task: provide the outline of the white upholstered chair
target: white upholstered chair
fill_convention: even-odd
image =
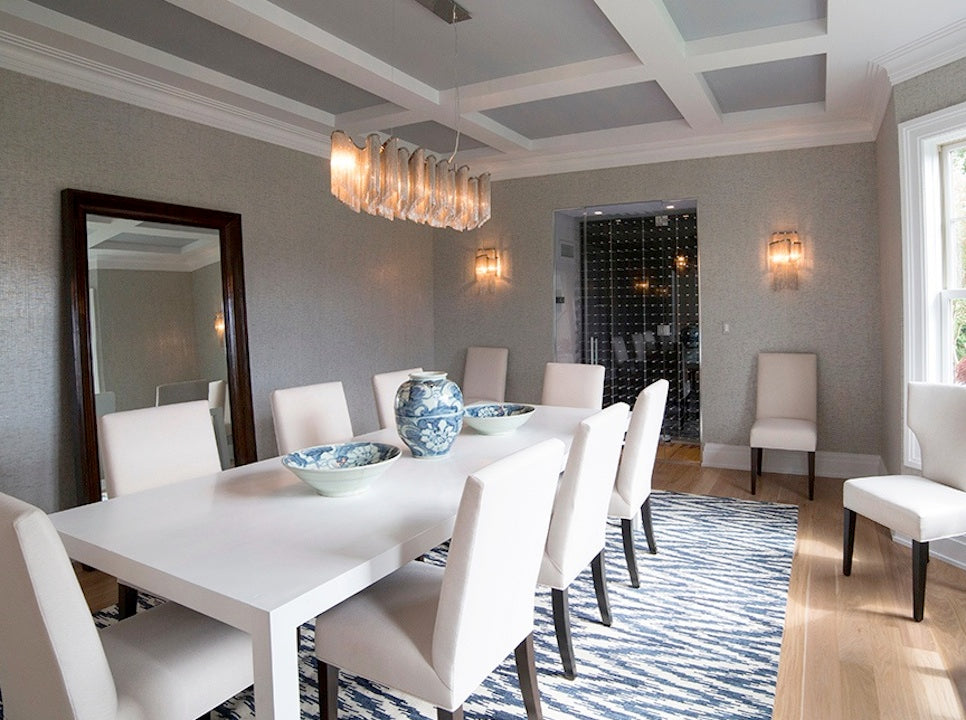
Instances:
[[[929,542],[966,533],[966,386],[923,383],[908,383],[907,424],[916,435],[921,451],[921,475],[894,475],[853,478],[843,484],[844,527],[843,574],[851,575],[856,517],[857,513],[912,540],[913,618],[918,622],[923,618]]]
[[[156,406],[187,402],[209,398],[209,389],[210,384],[208,380],[201,379],[197,380],[184,381],[159,385],[156,388]]]
[[[669,386],[668,380],[661,379],[644,388],[637,397],[626,436],[615,484],[611,494],[608,515],[621,519],[623,547],[632,587],[640,587],[634,542],[632,520],[640,512],[650,554],[655,554],[657,549],[654,537],[650,506],[651,481],[664,415]]]
[[[353,437],[353,431],[342,381],[331,382],[274,390],[270,398],[278,452],[283,455],[308,447],[347,441]]]
[[[106,492],[110,498],[219,472],[222,466],[211,414],[207,399],[107,414],[98,419],[99,433],[99,451],[102,458]],[[120,618],[131,617],[137,610],[137,590],[119,581],[118,607]]]
[[[478,347],[472,346],[467,348],[463,377],[461,388],[465,404],[483,401],[504,402],[508,359],[508,349],[500,347]]]
[[[445,569],[423,562],[412,562],[316,618],[316,653],[319,659],[319,690],[322,720],[337,718],[338,669],[379,682],[437,706],[437,718],[462,718],[462,703],[513,649],[528,718],[541,718],[532,640],[535,587],[564,449],[560,440],[548,440],[494,462],[470,476],[465,483]]]
[[[750,470],[751,494],[757,494],[756,478],[761,476],[763,448],[806,452],[808,461],[808,500],[814,499],[815,457],[817,442],[817,356],[810,353],[758,353],[756,418],[750,432],[751,464]]]
[[[611,617],[604,570],[604,551],[608,505],[613,488],[629,411],[627,403],[617,403],[581,422],[577,429],[565,469],[560,479],[538,580],[539,584],[550,586],[555,630],[565,676],[571,680],[577,675],[571,635],[568,596],[569,584],[590,564],[602,623],[611,625]]]
[[[593,365],[577,363],[564,363],[548,362],[545,367],[541,404],[545,405],[602,409],[603,393],[605,368],[600,365]]]
[[[396,427],[395,410],[395,399],[397,390],[402,383],[408,380],[411,373],[422,372],[421,366],[409,369],[375,374],[372,378],[372,386],[379,424],[382,429]]]
[[[0,684],[3,694],[3,713],[8,720],[28,719],[33,720],[193,720],[253,684],[251,640],[248,634],[172,603],[166,603],[101,630],[97,630],[59,536],[47,516],[40,509],[0,493],[0,607]]]

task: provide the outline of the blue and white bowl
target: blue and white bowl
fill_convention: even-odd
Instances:
[[[358,494],[367,490],[372,479],[382,474],[401,454],[400,448],[389,444],[366,442],[349,442],[338,444],[317,446],[304,449],[285,455],[282,459],[282,464],[321,495],[336,497]]]
[[[531,405],[503,403],[492,403],[488,404],[476,404],[465,407],[464,422],[479,433],[489,435],[498,435],[511,433],[529,420],[532,416],[535,408]]]

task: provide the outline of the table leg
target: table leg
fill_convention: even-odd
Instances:
[[[260,720],[299,720],[301,713],[299,685],[298,658],[295,629],[291,624],[281,623],[269,617],[252,635],[255,703],[256,717]]]

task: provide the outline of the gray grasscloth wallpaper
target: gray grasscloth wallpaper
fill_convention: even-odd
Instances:
[[[552,216],[555,209],[633,201],[697,197],[700,288],[702,441],[746,446],[754,408],[754,370],[757,351],[816,351],[819,364],[820,450],[878,455],[881,359],[879,293],[876,235],[874,146],[863,144],[704,159],[514,180],[494,184],[493,219],[473,237],[449,233],[435,240],[435,322],[437,363],[456,366],[467,344],[503,344],[511,348],[507,396],[526,401],[539,400],[544,362],[553,358],[553,259]],[[772,291],[766,271],[765,250],[772,231],[796,228],[805,242],[807,266],[798,291]],[[497,247],[507,261],[508,277],[489,291],[481,291],[472,279],[472,256],[476,246]]]
[[[425,227],[353,214],[329,195],[326,169],[321,159],[6,71],[0,71],[0,268],[0,365],[6,372],[0,387],[0,489],[51,511],[75,503],[71,362],[60,231],[60,191],[69,187],[231,211],[242,214],[253,393],[259,456],[276,454],[268,396],[273,388],[342,379],[357,432],[376,429],[370,382],[372,373],[433,363],[433,277],[432,232]]]

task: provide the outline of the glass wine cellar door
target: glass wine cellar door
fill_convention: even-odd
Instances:
[[[670,387],[662,434],[665,440],[700,441],[700,350],[697,246],[697,208],[693,201],[675,202],[672,210],[666,202],[579,209],[555,212],[555,340],[557,361],[602,364],[605,368],[604,405],[623,401],[632,405],[641,388],[658,379],[668,379]]]

